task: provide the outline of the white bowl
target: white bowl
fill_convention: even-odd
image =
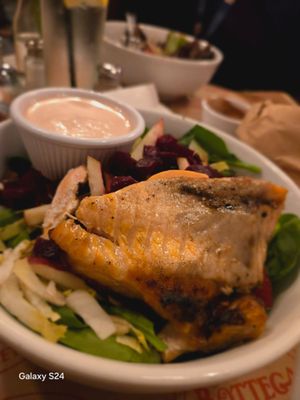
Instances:
[[[300,275],[291,286],[278,298],[269,317],[265,332],[259,339],[212,356],[187,362],[162,365],[133,364],[106,359],[81,353],[58,344],[51,344],[25,327],[0,307],[0,338],[8,343],[29,359],[49,370],[64,372],[66,379],[72,379],[78,382],[121,392],[133,392],[152,393],[175,392],[206,386],[211,386],[253,371],[273,361],[291,349],[300,339]],[[259,153],[238,140],[219,131],[215,132],[225,140],[231,151],[247,162],[259,165],[263,170],[261,177],[288,188],[288,193],[285,211],[300,214],[300,193],[299,189],[288,176],[270,161]],[[167,132],[179,137],[198,122],[173,115],[168,115],[155,112],[143,112],[148,127],[160,118],[164,118]],[[15,127],[11,122],[0,123],[0,168],[8,154],[18,154],[22,151]]]
[[[161,97],[165,99],[170,99],[194,93],[200,86],[209,82],[223,58],[222,53],[216,48],[212,46],[215,56],[214,60],[189,60],[163,56],[153,55],[122,46],[121,42],[126,26],[125,22],[117,21],[108,21],[105,26],[105,31],[103,45],[103,60],[121,66],[123,71],[122,77],[124,85],[132,85],[144,83],[154,83]],[[156,42],[164,41],[169,31],[168,29],[142,24],[140,24],[141,29],[145,32],[147,36]]]
[[[61,177],[71,168],[85,162],[88,155],[94,156],[103,162],[114,150],[129,150],[136,138],[142,134],[145,128],[145,123],[140,113],[130,106],[95,92],[81,89],[61,88],[46,88],[27,92],[14,100],[11,106],[11,115],[14,122],[18,129],[27,151],[34,167],[38,170],[45,176],[51,179],[56,179]],[[130,132],[121,136],[117,136],[103,139],[99,138],[81,138],[56,134],[40,128],[28,121],[25,115],[27,109],[39,100],[46,99],[52,97],[63,97],[66,96],[75,96],[97,100],[106,104],[116,107],[120,110],[126,112],[133,128]]]
[[[213,127],[221,130],[231,135],[235,135],[236,130],[241,122],[242,121],[236,118],[229,117],[221,113],[216,111],[210,106],[208,101],[204,99],[201,101],[202,111],[202,121],[207,124]]]

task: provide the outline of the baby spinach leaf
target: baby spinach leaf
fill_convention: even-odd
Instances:
[[[18,244],[24,240],[29,240],[30,238],[28,231],[25,227],[24,229],[22,229],[18,235],[8,240],[6,244],[8,245],[6,246],[13,248],[17,246]]]
[[[154,326],[152,322],[148,319],[142,315],[127,309],[121,307],[111,306],[109,308],[110,313],[117,315],[123,318],[129,322],[134,326],[140,330],[144,334],[147,341],[157,350],[161,352],[165,350],[167,346],[156,334],[154,330]]]
[[[277,283],[300,267],[300,218],[293,214],[283,214],[279,219],[275,232],[271,241],[269,244],[268,249],[266,264],[267,271],[272,283]]]
[[[55,310],[60,316],[61,317],[58,323],[61,324],[65,325],[69,328],[76,329],[82,329],[87,328],[87,325],[80,319],[79,319],[76,315],[70,308],[62,306],[62,307],[53,307]]]
[[[62,344],[80,351],[95,355],[118,360],[131,362],[152,363],[160,363],[160,356],[154,346],[147,351],[146,349],[140,354],[129,347],[116,342],[116,337],[112,336],[104,340],[100,340],[94,332],[68,307],[54,307],[55,311],[59,313],[62,318],[57,322],[68,326],[68,330],[65,335],[60,341]],[[165,345],[154,335],[153,326],[151,322],[139,314],[131,313],[131,311],[126,310],[125,314],[128,318],[125,318],[119,308],[115,307],[111,307],[117,309],[114,314],[119,315],[131,322],[130,318],[137,317],[140,325],[145,327],[145,329],[150,333],[147,335],[143,332],[147,340],[152,344],[152,343],[148,338],[149,336],[158,347],[162,348],[162,344]]]
[[[129,362],[142,363],[160,363],[160,355],[156,350],[152,349],[139,353],[127,346],[117,343],[114,335],[104,340],[100,340],[94,332],[89,328],[85,328],[80,330],[68,329],[64,337],[60,339],[60,343],[77,350],[83,352],[97,356],[118,360]]]
[[[209,130],[199,125],[196,125],[189,131],[180,139],[180,143],[188,146],[192,140],[196,140],[200,145],[209,155],[209,162],[212,163],[220,161],[226,161],[229,166],[235,168],[247,170],[254,173],[258,173],[262,170],[257,166],[246,163],[239,159],[234,154],[229,151],[225,142],[219,137],[215,134]]]
[[[169,32],[168,36],[167,37],[164,49],[165,54],[169,55],[173,55],[175,54],[179,51],[181,47],[188,43],[188,42],[184,35],[181,34],[177,32]]]
[[[18,213],[15,212],[7,208],[1,208],[0,211],[0,227],[3,227],[16,221],[19,217]]]

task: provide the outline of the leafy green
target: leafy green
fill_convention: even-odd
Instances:
[[[64,337],[60,339],[60,343],[77,350],[90,354],[107,358],[129,362],[142,363],[160,363],[160,355],[156,350],[152,349],[139,353],[127,346],[117,343],[114,335],[104,340],[100,340],[90,328],[85,328],[80,330],[68,329]]]
[[[119,316],[123,318],[129,322],[134,326],[140,330],[145,336],[146,340],[157,350],[161,352],[165,350],[167,346],[165,344],[156,334],[154,330],[154,326],[152,322],[148,319],[142,315],[137,313],[130,310],[115,306],[110,306],[108,311],[112,314]]]
[[[155,349],[151,348],[147,351],[145,350],[140,354],[129,347],[116,342],[116,336],[112,336],[104,340],[100,340],[97,336],[85,323],[80,320],[72,310],[67,307],[54,307],[55,311],[60,314],[61,318],[58,322],[63,325],[67,325],[68,329],[64,337],[60,339],[60,343],[77,350],[90,354],[107,358],[130,362],[153,363],[160,363],[160,355]]]
[[[173,55],[177,53],[180,49],[180,48],[188,43],[188,42],[185,36],[177,32],[169,32],[166,41],[164,48],[164,51],[166,55]]]
[[[283,214],[279,219],[272,239],[269,244],[266,265],[267,271],[272,283],[277,283],[291,274],[300,267],[300,218],[293,214]]]
[[[0,211],[0,227],[3,227],[16,221],[19,217],[19,215],[13,211],[7,208],[1,208]]]
[[[82,329],[87,328],[87,326],[82,320],[78,318],[75,314],[70,308],[62,306],[63,307],[53,307],[58,314],[59,314],[61,318],[57,323],[65,325],[69,328],[74,329]]]
[[[11,239],[18,235],[26,229],[26,227],[24,219],[20,219],[16,221],[6,225],[0,228],[0,239],[4,241],[10,240]]]
[[[27,230],[27,229],[24,228],[19,234],[10,239],[6,242],[7,246],[13,248],[15,247],[24,240],[29,240],[30,238],[30,236]]]
[[[192,140],[196,140],[200,145],[209,155],[209,162],[213,163],[221,161],[226,161],[229,166],[235,168],[243,169],[255,173],[260,173],[261,169],[257,166],[246,163],[239,159],[232,153],[228,149],[224,141],[219,137],[215,134],[209,130],[199,125],[195,125],[192,129],[185,134],[180,140],[180,144],[181,143],[188,146]]]

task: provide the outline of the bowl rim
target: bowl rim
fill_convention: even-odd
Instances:
[[[175,64],[179,66],[199,67],[200,66],[216,66],[220,64],[223,60],[224,56],[221,50],[215,46],[211,45],[211,47],[215,55],[215,58],[211,60],[192,60],[175,57],[163,56],[159,55],[155,55],[147,53],[137,50],[125,47],[122,43],[110,38],[106,32],[106,27],[121,26],[126,26],[126,22],[121,20],[110,20],[106,22],[103,38],[103,42],[121,50],[148,59],[167,62]],[[139,25],[142,29],[162,32],[167,33],[171,31],[170,29],[149,24],[139,23]],[[188,39],[194,39],[190,34],[183,33]]]
[[[133,107],[125,103],[113,99],[107,96],[92,90],[63,87],[51,87],[32,90],[24,93],[14,99],[10,107],[10,115],[16,126],[22,129],[22,134],[29,135],[33,135],[53,143],[58,143],[75,147],[81,147],[93,148],[97,147],[108,148],[126,144],[132,142],[140,136],[144,132],[145,126],[145,122],[141,114]],[[97,99],[99,102],[104,101],[109,104],[114,105],[127,112],[134,119],[136,126],[128,133],[110,138],[80,138],[71,136],[67,136],[52,132],[48,130],[40,128],[28,121],[21,111],[21,107],[29,101],[33,99],[45,98],[48,94],[62,97],[71,95],[80,97]]]
[[[213,109],[210,105],[208,101],[210,99],[202,99],[201,102],[203,109],[204,109],[214,117],[218,119],[220,120],[218,121],[225,121],[233,124],[238,125],[241,123],[242,119],[231,117],[229,117]],[[213,98],[216,98],[220,96],[217,96]]]
[[[141,393],[163,393],[175,392],[218,384],[227,380],[233,379],[243,374],[251,372],[277,359],[288,351],[300,341],[300,311],[296,308],[291,309],[292,313],[291,317],[278,327],[280,333],[273,342],[269,343],[263,334],[262,338],[227,351],[234,351],[236,357],[227,357],[219,362],[218,358],[228,352],[210,356],[204,359],[180,363],[158,365],[134,364],[112,360],[90,355],[73,350],[59,344],[50,343],[24,326],[0,306],[0,337],[23,354],[40,365],[55,368],[60,371],[66,362],[72,378],[90,384],[91,386],[113,388],[118,391]],[[229,144],[237,144],[240,148],[251,152],[265,166],[281,178],[300,199],[300,189],[282,170],[260,153],[244,143],[220,130],[201,123],[205,127],[210,128]],[[163,114],[159,112],[142,110],[143,115],[158,118],[171,118],[174,123],[178,122],[199,123],[193,119],[171,114]],[[6,121],[0,124],[0,128],[10,125],[11,121]],[[249,357],[245,358],[243,351],[246,347]],[[298,293],[298,287],[288,289]],[[256,355],[264,353],[263,360]],[[217,369],[211,367],[217,362]],[[245,360],[240,364],[236,361]]]

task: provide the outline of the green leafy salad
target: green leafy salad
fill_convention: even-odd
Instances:
[[[142,306],[137,308],[132,302],[123,303],[122,297],[107,292],[72,273],[64,254],[53,241],[49,240],[42,224],[51,207],[57,184],[49,181],[20,159],[15,158],[3,179],[0,192],[0,300],[1,305],[23,324],[52,342],[57,342],[82,352],[111,359],[140,363],[161,363],[161,355],[166,349],[166,345],[158,333],[164,321]],[[145,179],[159,171],[173,169],[187,169],[204,173],[211,177],[233,176],[242,169],[254,173],[259,173],[261,168],[244,162],[229,151],[223,140],[210,131],[197,125],[188,132],[178,141],[169,135],[162,136],[156,131],[150,130],[136,143],[131,153],[126,155],[114,154],[108,167],[104,167],[99,178],[100,165],[98,161],[90,158],[87,165],[89,176],[89,187],[78,191],[80,198],[93,193],[95,186],[105,194]],[[278,287],[289,277],[296,274],[300,265],[300,218],[292,214],[283,214],[278,221],[272,238],[269,244],[265,266],[266,274],[272,285]],[[264,302],[271,292],[265,293],[263,284],[259,294]],[[115,172],[117,167],[127,171],[123,174]]]

